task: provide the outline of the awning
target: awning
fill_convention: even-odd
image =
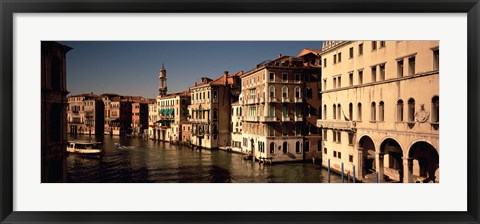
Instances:
[[[164,109],[160,109],[162,110],[158,110],[160,111],[157,113],[162,114],[164,113]]]
[[[174,109],[172,108],[173,109],[169,109],[168,114],[173,115],[174,113]]]

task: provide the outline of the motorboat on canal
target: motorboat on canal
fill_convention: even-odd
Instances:
[[[97,142],[77,141],[70,141],[68,144],[67,148],[67,152],[73,153],[86,154],[101,154],[103,151],[102,144],[101,142]]]

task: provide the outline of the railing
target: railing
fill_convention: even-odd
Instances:
[[[278,101],[277,100],[276,98],[268,98],[268,102],[270,103],[274,103]]]
[[[247,104],[254,104],[255,103],[255,99],[248,99],[247,102]]]
[[[304,101],[302,100],[304,99],[295,97],[294,100],[295,103],[301,103]]]
[[[277,120],[278,119],[274,116],[260,116],[260,121],[263,122],[276,122]]]
[[[291,121],[291,118],[289,117],[282,116],[282,120],[283,122],[287,122]]]
[[[295,121],[298,122],[302,122],[303,121],[303,117],[301,116],[295,116]]]
[[[351,121],[333,120],[317,120],[317,126],[321,128],[336,128],[351,129],[356,127],[356,123],[355,121]]]
[[[290,98],[286,97],[282,97],[282,101],[283,103],[290,102]]]
[[[257,116],[246,116],[245,119],[245,121],[256,122],[258,122],[259,121],[259,117]]]
[[[260,97],[259,99],[259,103],[264,103],[265,102],[265,98],[264,97]]]

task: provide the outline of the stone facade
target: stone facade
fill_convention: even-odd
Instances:
[[[323,165],[327,166],[329,159],[331,168],[340,172],[342,163],[346,174],[355,175],[357,179],[364,179],[369,174],[378,173],[380,181],[386,178],[402,182],[412,182],[416,179],[439,182],[439,41],[337,41],[326,42],[321,55],[323,61],[322,94],[322,116],[316,124],[323,129]]]
[[[103,135],[104,129],[104,104],[99,96],[95,95],[92,92],[87,94],[74,95],[68,97],[67,116],[67,132],[71,135],[83,134],[94,135]]]
[[[66,53],[73,48],[50,41],[42,41],[41,44],[41,133],[41,183],[52,182],[65,182],[67,178],[66,175],[66,160],[65,156],[67,141],[67,97],[68,92],[66,86]]]
[[[243,138],[242,135],[243,128],[242,121],[242,105],[241,107],[238,101],[232,104],[231,127],[231,147],[232,151],[237,152],[243,153],[247,153],[249,152],[243,150],[242,145]]]

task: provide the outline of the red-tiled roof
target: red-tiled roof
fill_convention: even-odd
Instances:
[[[311,53],[317,55],[322,52],[320,51],[322,50],[318,50],[309,48],[304,48],[299,54],[297,57],[300,57]]]

